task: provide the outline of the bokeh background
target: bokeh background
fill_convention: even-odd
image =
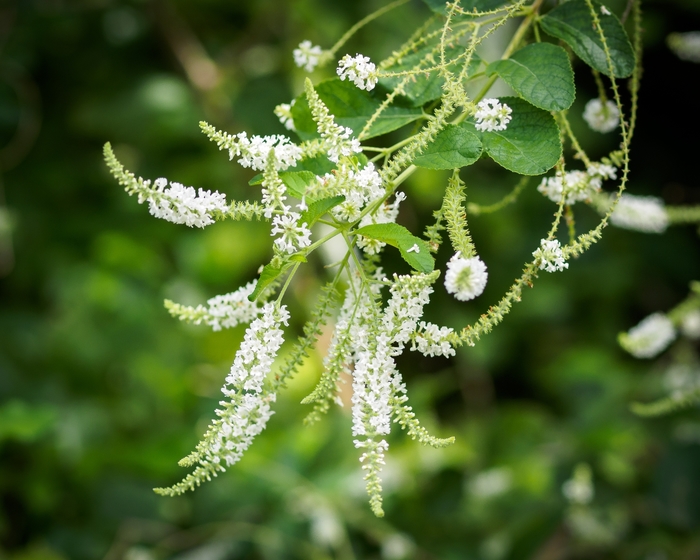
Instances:
[[[563,273],[542,276],[498,329],[451,360],[407,357],[400,362],[414,407],[437,436],[455,435],[457,444],[445,450],[425,449],[398,433],[392,436],[385,476],[385,519],[375,519],[369,511],[346,409],[335,409],[317,426],[301,425],[308,408],[298,404],[318,380],[321,359],[314,355],[282,395],[269,426],[238,465],[194,493],[176,498],[157,497],[150,489],[174,483],[185,474],[175,463],[192,449],[211,418],[243,329],[215,333],[172,320],[161,304],[164,298],[194,305],[249,281],[270,255],[268,225],[225,222],[197,231],[154,219],[110,178],[102,161],[101,145],[110,140],[127,167],[147,178],[165,177],[242,199],[255,195],[247,174],[198,132],[200,119],[232,132],[284,133],[271,110],[300,93],[305,74],[293,66],[291,51],[303,39],[328,47],[357,20],[385,3],[375,0],[338,3],[325,0],[26,0],[0,2],[0,558],[16,560],[107,560],[344,559],[526,559],[607,558],[660,560],[700,558],[700,417],[697,408],[658,419],[641,419],[628,410],[633,400],[651,400],[667,393],[669,368],[682,361],[698,376],[697,344],[683,339],[657,361],[634,360],[616,345],[616,335],[652,312],[669,310],[686,296],[689,282],[700,277],[700,248],[695,226],[674,227],[662,236],[607,229],[603,240]],[[700,30],[700,3],[692,0],[645,1],[645,54],[638,134],[633,143],[631,191],[660,196],[669,204],[697,204],[698,65],[677,59],[664,44],[668,32]],[[474,320],[507,289],[547,228],[554,206],[536,191],[534,180],[515,207],[471,220],[474,239],[490,273],[489,287],[477,301],[457,307],[439,287],[429,317],[457,328]],[[428,13],[417,0],[361,31],[342,52],[362,52],[377,61],[392,51]],[[416,231],[438,205],[447,175],[424,171],[414,175],[400,219]],[[464,173],[472,202],[497,201],[517,180],[485,160]],[[579,116],[586,101],[597,94],[589,71],[577,66],[578,99],[571,112],[579,136],[594,158],[614,148],[614,137],[587,131]],[[324,278],[318,262],[295,284],[288,302],[294,314],[289,339],[299,330]],[[570,505],[561,490],[578,464],[590,465],[596,495],[588,505]],[[585,208],[577,218],[583,228],[596,217]],[[328,67],[313,74],[316,81],[333,75]],[[623,1],[608,3],[621,14]]]

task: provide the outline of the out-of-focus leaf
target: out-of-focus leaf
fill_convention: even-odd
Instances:
[[[541,26],[550,35],[566,42],[585,63],[607,76],[611,74],[604,47],[599,35],[599,31],[595,28],[591,12],[585,0],[568,0],[541,18]],[[624,28],[615,14],[610,12],[606,14],[602,10],[602,5],[594,1],[592,3],[598,14],[598,18],[604,34],[612,63],[612,76],[620,78],[629,77],[634,70],[636,62],[635,54]]]

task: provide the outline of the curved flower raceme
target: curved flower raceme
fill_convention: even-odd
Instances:
[[[192,187],[186,187],[180,183],[172,182],[168,183],[167,179],[159,178],[154,181],[155,188],[152,195],[148,197],[150,215],[178,224],[184,224],[190,227],[194,226],[202,228],[213,223],[212,212],[225,212],[228,208],[224,194],[201,189],[197,191]]]
[[[222,407],[216,411],[218,418],[214,420],[194,452],[180,463],[185,466],[197,465],[194,471],[173,487],[157,489],[160,494],[175,495],[194,488],[238,461],[257,435],[264,429],[273,412],[269,405],[277,399],[275,393],[270,391],[266,381],[274,360],[284,340],[281,325],[287,325],[289,317],[286,307],[270,303],[264,305],[259,316],[249,326],[221,392],[230,400],[221,402]]]

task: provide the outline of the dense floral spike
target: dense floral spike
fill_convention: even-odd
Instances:
[[[201,189],[197,191],[192,187],[186,187],[180,183],[172,182],[168,183],[166,178],[155,179],[153,193],[148,199],[150,214],[158,218],[164,219],[173,223],[184,224],[190,227],[194,226],[202,228],[215,222],[212,216],[213,212],[225,212],[228,208],[224,194]]]
[[[175,223],[184,224],[201,228],[214,223],[213,215],[230,211],[223,194],[201,189],[197,191],[192,187],[186,187],[178,183],[170,183],[164,178],[157,179],[151,188],[151,181],[136,177],[133,173],[125,170],[114,154],[109,143],[104,146],[104,156],[107,164],[112,174],[125,189],[129,195],[137,194],[139,205],[147,201],[149,205],[149,212],[156,217]]]
[[[632,355],[638,358],[651,358],[656,356],[668,347],[671,342],[676,338],[676,331],[670,319],[661,313],[654,313],[646,318],[626,333],[621,333],[618,340],[621,346]]]
[[[620,198],[610,218],[610,222],[617,227],[649,233],[663,233],[666,229],[669,223],[668,216],[665,209],[663,201],[659,198],[650,196],[640,196],[623,193]]]
[[[197,465],[194,471],[181,482],[169,488],[155,489],[159,493],[165,495],[176,495],[192,489],[237,462],[256,436],[264,429],[273,412],[269,406],[277,397],[265,381],[283,341],[283,333],[279,325],[287,325],[289,316],[286,306],[279,307],[269,302],[264,306],[259,317],[252,322],[238,351],[221,392],[230,400],[220,402],[222,408],[215,411],[219,418],[213,421],[203,439],[192,454],[181,461],[182,466]]]
[[[281,171],[295,165],[302,158],[302,150],[287,137],[282,135],[262,136],[254,135],[250,139],[245,131],[234,135],[217,130],[206,122],[200,122],[200,127],[207,136],[216,143],[219,149],[228,151],[230,160],[239,156],[238,163],[244,167],[249,167],[257,171],[262,171],[265,167],[270,151],[275,150],[277,165],[277,169]]]
[[[419,324],[419,329],[413,338],[414,344],[410,350],[417,350],[424,355],[429,357],[440,356],[450,357],[455,355],[456,353],[450,341],[454,332],[452,328],[440,326],[422,321]]]
[[[378,80],[375,64],[371,62],[369,57],[358,54],[354,57],[346,54],[338,63],[337,73],[341,80],[348,80],[353,82],[359,89],[366,90],[373,90]]]
[[[483,293],[487,282],[488,276],[486,266],[478,256],[467,259],[461,257],[461,253],[457,252],[450,260],[447,265],[447,271],[445,277],[445,289],[458,300],[463,301],[468,301],[477,297]]]
[[[248,298],[255,288],[257,280],[247,284],[236,291],[231,293],[217,296],[208,300],[206,306],[199,305],[195,308],[178,304],[169,300],[165,300],[165,306],[173,317],[198,325],[204,323],[212,327],[215,332],[225,328],[232,328],[240,324],[249,323],[258,316],[262,308],[259,301],[250,301]]]
[[[565,261],[560,242],[556,239],[548,240],[542,239],[540,247],[532,253],[538,263],[539,268],[549,272],[562,271],[570,265]]]
[[[618,108],[614,102],[608,100],[603,104],[599,98],[594,98],[587,103],[584,110],[583,117],[591,129],[598,132],[605,133],[610,132],[619,126],[619,112]]]
[[[511,119],[512,110],[508,105],[500,103],[498,99],[491,98],[484,99],[477,104],[477,110],[474,116],[476,121],[476,129],[480,131],[501,131],[506,130],[507,126]]]
[[[341,157],[347,157],[355,153],[361,152],[361,148],[359,140],[353,137],[353,131],[348,127],[343,127],[336,124],[333,116],[318,95],[314,89],[311,81],[307,79],[305,83],[305,90],[310,109],[318,131],[322,138],[326,149],[328,158],[334,163],[338,163]]]

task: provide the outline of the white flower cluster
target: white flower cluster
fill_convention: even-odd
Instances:
[[[288,137],[282,135],[262,136],[255,135],[249,139],[246,132],[242,132],[236,135],[237,141],[229,146],[230,159],[241,155],[238,163],[244,167],[248,167],[261,172],[265,167],[270,151],[274,148],[278,170],[284,170],[295,165],[302,157],[301,148],[293,143]]]
[[[230,398],[230,402],[222,402],[223,408],[216,411],[219,417],[210,428],[205,441],[208,445],[201,452],[200,463],[216,465],[220,470],[237,462],[256,436],[264,429],[273,412],[270,408],[270,403],[275,401],[275,394],[267,392],[264,387],[265,378],[271,369],[275,357],[283,342],[283,333],[279,325],[287,324],[289,316],[286,306],[279,307],[269,302],[262,309],[261,316],[252,322],[237,353],[222,392]]]
[[[202,228],[215,222],[210,214],[215,211],[226,212],[228,208],[224,194],[201,189],[197,191],[192,187],[186,187],[180,183],[170,182],[169,187],[167,179],[159,178],[154,181],[153,193],[147,197],[149,204],[149,211],[151,215],[178,224],[185,224],[190,227],[194,226]],[[144,180],[144,186],[148,188],[149,182]],[[139,195],[139,203],[143,202],[143,197]]]
[[[308,39],[299,44],[298,48],[293,50],[294,63],[299,67],[303,67],[305,71],[312,72],[318,64],[323,52],[320,46],[314,46]]]
[[[382,180],[373,163],[369,162],[363,169],[355,170],[348,165],[342,164],[333,172],[318,178],[318,189],[330,196],[343,195],[346,199],[330,212],[335,219],[344,222],[352,222],[358,219],[362,210],[370,203],[384,196],[385,191],[382,185]]]
[[[590,503],[594,496],[594,489],[592,479],[592,475],[590,467],[586,463],[582,463],[576,466],[573,476],[562,485],[562,492],[565,497],[570,503],[584,505]]]
[[[416,333],[414,340],[415,345],[410,350],[417,350],[422,354],[429,357],[440,356],[450,357],[455,355],[456,353],[449,341],[449,337],[454,333],[453,329],[448,327],[439,327],[432,323],[421,321],[419,324],[419,329]]]
[[[693,309],[685,314],[681,322],[680,329],[684,336],[691,339],[700,339],[700,309]]]
[[[665,372],[663,381],[665,387],[669,392],[672,398],[681,399],[689,392],[700,388],[700,371],[697,366],[681,363],[676,363],[669,367]]]
[[[557,239],[547,240],[542,238],[540,247],[533,252],[533,256],[539,261],[539,268],[549,272],[562,271],[570,266],[565,260],[560,243]]]
[[[563,196],[565,204],[571,205],[578,201],[589,200],[595,193],[600,192],[603,179],[616,179],[617,169],[613,166],[600,163],[592,163],[585,172],[578,170],[562,173],[558,170],[554,177],[543,178],[537,190],[554,202],[559,203]]]
[[[378,80],[375,64],[371,62],[369,57],[358,54],[354,57],[346,54],[339,62],[337,70],[337,74],[343,81],[347,79],[351,81],[360,89],[369,91],[374,88]]]
[[[312,116],[316,124],[318,132],[323,140],[328,157],[333,163],[338,163],[341,157],[348,157],[355,153],[360,153],[362,150],[359,140],[353,136],[353,129],[341,126],[335,123],[334,117],[315,91],[311,82],[307,79],[305,89]]]
[[[474,116],[476,121],[475,128],[480,131],[501,131],[506,130],[507,126],[511,119],[512,110],[508,105],[499,103],[499,99],[491,98],[481,100],[477,105],[477,110]]]
[[[468,301],[477,297],[483,293],[487,282],[488,276],[486,266],[481,259],[477,256],[467,259],[462,257],[459,251],[447,262],[447,271],[445,275],[445,287],[449,294],[453,294],[456,299],[462,301]]]
[[[204,323],[212,327],[213,331],[219,331],[223,328],[233,328],[239,324],[250,323],[261,311],[260,305],[256,302],[252,302],[247,298],[254,290],[258,280],[254,280],[234,292],[214,297],[207,301],[207,306],[199,305],[195,308],[182,306],[171,302],[165,302],[172,315],[197,325]]]
[[[646,318],[626,333],[619,334],[619,344],[629,353],[638,358],[651,358],[656,356],[668,347],[676,337],[676,332],[672,322],[667,316],[661,313],[654,313]]]
[[[610,222],[617,227],[649,233],[663,233],[668,226],[668,218],[663,201],[659,198],[651,196],[639,196],[623,193],[620,198],[617,205],[610,218]]]
[[[295,127],[291,110],[294,105],[296,100],[292,100],[290,104],[283,103],[275,107],[274,114],[278,117],[280,121],[288,130],[295,131]]]
[[[286,213],[277,215],[273,218],[271,236],[280,235],[274,242],[278,249],[283,252],[290,254],[294,253],[311,244],[310,238],[311,232],[308,228],[306,222],[299,224],[301,217],[300,213],[292,212],[284,212]]]
[[[700,63],[700,31],[693,31],[684,33],[673,33],[668,36],[667,43],[670,49],[680,58],[691,62]]]
[[[619,125],[619,110],[615,103],[608,99],[604,105],[599,98],[594,98],[587,102],[584,110],[583,117],[591,129],[598,132],[605,133],[612,131]]]

